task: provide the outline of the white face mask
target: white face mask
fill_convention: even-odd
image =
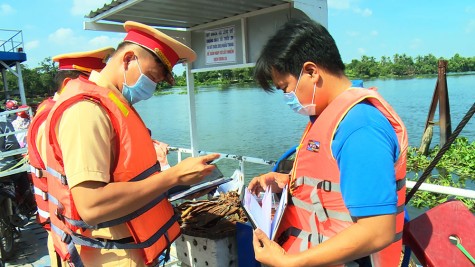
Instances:
[[[296,86],[294,90],[288,93],[284,93],[284,100],[285,102],[293,111],[302,115],[311,116],[316,114],[315,109],[316,105],[314,104],[314,100],[316,88],[316,84],[314,84],[314,89],[312,99],[312,103],[308,105],[304,106],[301,104],[296,95],[295,92],[298,88],[298,87],[303,70],[303,68],[299,76]]]

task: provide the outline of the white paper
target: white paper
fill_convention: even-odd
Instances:
[[[260,205],[256,197],[251,193],[247,187],[244,192],[244,196],[242,202],[244,208],[252,224],[256,227],[260,229],[272,240],[274,239],[276,233],[284,212],[285,208],[287,204],[287,186],[285,186],[282,192],[282,196],[279,203],[275,213],[274,219],[272,219],[272,207],[273,203],[272,198],[272,193],[269,186],[266,190],[263,196],[262,201],[262,205]]]
[[[272,231],[271,232],[271,240],[274,240],[279,225],[283,216],[283,214],[287,205],[288,187],[287,185],[283,188],[281,198],[279,203],[274,214],[274,219],[272,220],[271,227]]]

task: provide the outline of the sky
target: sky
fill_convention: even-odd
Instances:
[[[349,63],[353,59],[361,59],[362,55],[373,56],[378,60],[383,56],[392,56],[397,53],[412,56],[431,54],[448,59],[457,53],[464,57],[475,57],[475,0],[448,1],[444,0],[339,0],[328,0],[328,28],[335,40],[345,63]],[[124,33],[113,33],[94,31],[87,31],[83,29],[84,16],[91,11],[101,7],[111,0],[0,0],[0,29],[22,30],[25,51],[27,55],[26,65],[31,68],[35,67],[47,57],[64,53],[91,50],[106,46],[116,46],[124,37]],[[6,40],[5,32],[0,31],[0,40]],[[175,69],[176,74],[181,74],[183,70]]]

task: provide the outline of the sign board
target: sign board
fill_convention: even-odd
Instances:
[[[235,63],[236,61],[235,29],[233,26],[223,28],[207,30],[205,32],[205,46],[206,64],[208,65],[212,64],[229,63]]]

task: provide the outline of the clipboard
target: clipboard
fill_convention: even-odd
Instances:
[[[251,225],[254,231],[255,230],[258,228],[258,227],[255,222],[255,220],[252,216],[250,212],[248,212],[248,209],[244,207],[244,206],[242,203],[243,210],[245,214],[248,219],[248,221]]]
[[[190,186],[178,186],[171,188],[168,192],[169,196],[168,200],[171,202],[188,196],[199,192],[205,190],[218,187],[220,185],[232,181],[232,178],[228,177],[224,177],[224,176],[216,165],[215,168],[211,174],[205,177],[203,181],[197,184]]]

